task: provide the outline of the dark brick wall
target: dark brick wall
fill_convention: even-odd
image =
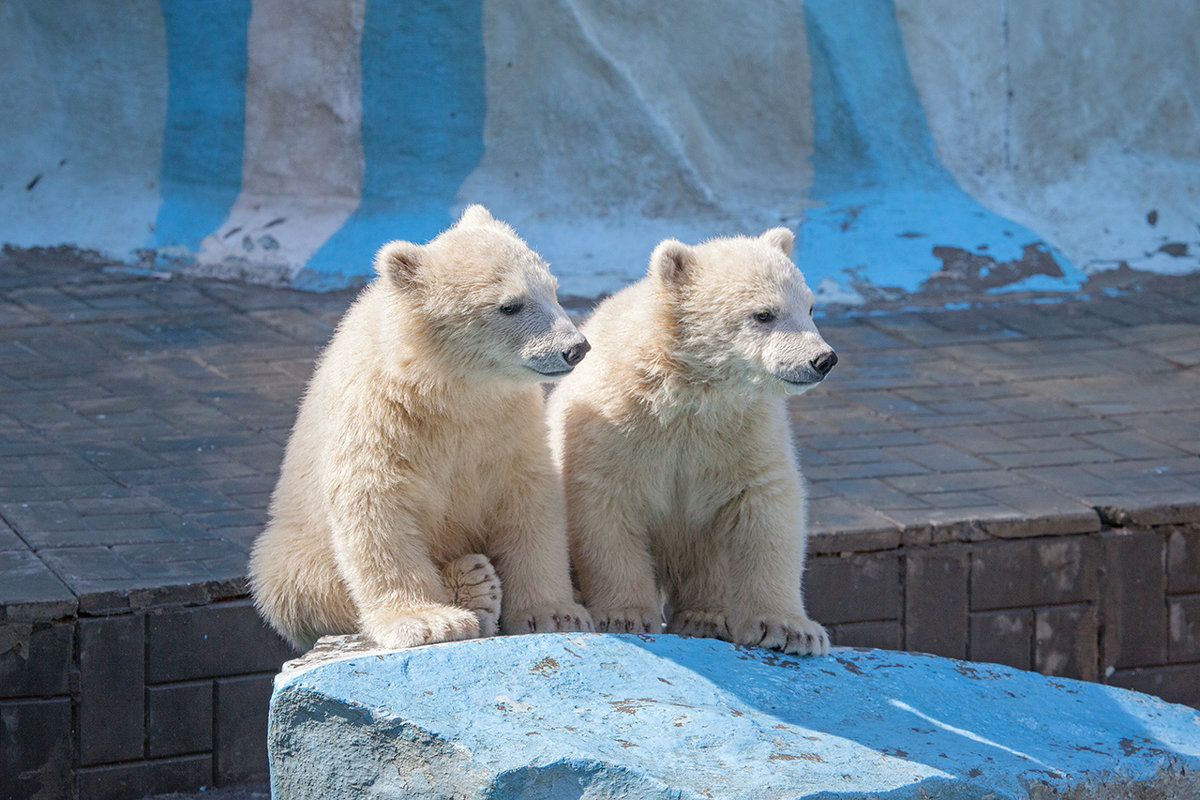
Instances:
[[[267,780],[266,727],[272,680],[282,662],[295,653],[261,623],[248,599],[199,606],[152,609],[141,613],[67,619],[49,623],[0,623],[0,799],[34,797],[116,799]]]
[[[1036,670],[1044,674],[1105,682],[1154,694],[1168,700],[1200,707],[1200,525],[1173,525],[1150,528],[1117,528],[1088,533],[1022,538],[989,538],[970,531],[942,542],[901,543],[879,551],[877,538],[868,540],[871,552],[846,552],[851,537],[839,536],[835,555],[815,539],[805,577],[805,599],[811,615],[829,627],[834,644],[912,650]]]
[[[804,583],[809,613],[829,627],[835,644],[916,650],[1114,684],[1200,707],[1200,526],[1172,525],[1146,529],[1120,528],[1089,533],[999,539],[968,532],[964,537],[918,538],[916,544],[867,536],[868,552],[847,550],[853,536],[838,536],[838,552],[828,552],[815,540]],[[263,780],[267,777],[266,726],[272,680],[282,662],[293,655],[288,646],[262,625],[248,599],[177,606],[132,613],[32,623],[0,621],[0,800],[11,797],[122,798]]]

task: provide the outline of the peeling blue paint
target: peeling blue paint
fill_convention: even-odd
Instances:
[[[1194,796],[1200,781],[1200,712],[1146,695],[998,666],[892,651],[836,648],[828,657],[795,657],[715,640],[664,635],[536,634],[441,644],[397,652],[352,654],[344,660],[281,673],[274,685],[269,734],[273,796],[290,798],[448,796],[483,798],[610,796],[628,798],[788,798],[887,797],[893,800],[991,797],[1002,800],[1064,794],[1091,798]]]
[[[363,107],[362,138],[365,163],[364,188],[359,208],[310,260],[298,283],[319,289],[325,283],[345,285],[345,278],[368,271],[374,254],[383,243],[395,239],[425,242],[451,223],[458,189],[482,157],[485,98],[482,0],[453,0],[431,4],[397,4],[372,0],[367,5],[361,53]]]
[[[975,252],[1005,263],[1022,259],[1025,246],[1039,244],[1048,250],[1064,276],[1052,279],[1036,275],[1025,288],[1062,290],[1078,288],[1084,276],[1061,255],[1043,243],[1035,233],[989,210],[967,195],[940,162],[908,64],[893,0],[863,0],[851,4],[838,0],[809,0],[803,4],[812,71],[814,135],[812,200],[822,205],[807,210],[799,235],[798,260],[814,285],[824,276],[861,290],[870,287],[895,287],[910,293],[942,268],[933,247],[977,242]]]
[[[229,0],[219,3],[197,3],[184,0],[161,0],[167,43],[168,96],[161,173],[162,200],[148,247],[197,250],[202,239],[219,228],[236,199],[241,183],[245,117],[245,87],[247,71],[247,38],[252,0]]]

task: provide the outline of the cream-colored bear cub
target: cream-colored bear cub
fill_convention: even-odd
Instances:
[[[553,447],[564,474],[572,555],[583,596],[599,631],[659,631],[665,594],[671,610],[668,632],[709,636],[796,653],[828,653],[828,635],[806,614],[800,589],[806,546],[805,494],[789,435],[785,400],[820,383],[837,359],[812,322],[813,295],[790,258],[794,236],[781,227],[756,238],[725,238],[690,247],[672,239],[662,242],[653,253],[647,277],[603,302],[583,329],[594,349],[588,359],[557,387],[548,406]]]
[[[255,543],[250,564],[251,591],[264,618],[296,646],[305,650],[324,634],[361,632],[386,647],[398,648],[493,634],[498,624],[506,632],[592,630],[590,616],[572,597],[561,483],[548,447],[541,383],[569,373],[589,347],[555,299],[556,282],[541,259],[505,224],[494,219],[483,206],[471,206],[457,223],[425,246],[399,241],[385,245],[376,256],[377,277],[347,312],[321,358],[301,404],[270,506],[270,522]]]

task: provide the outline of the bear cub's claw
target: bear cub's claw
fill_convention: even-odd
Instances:
[[[492,564],[486,556],[478,554],[468,554],[448,563],[441,570],[444,584],[450,596],[452,605],[474,612],[478,620],[480,637],[496,636],[501,609],[502,590],[500,582]]]
[[[364,633],[384,648],[401,649],[442,642],[477,638],[480,634],[480,624],[474,612],[452,606],[432,605],[408,609],[379,620],[364,624]]]
[[[726,618],[723,612],[697,609],[688,609],[673,613],[667,626],[667,632],[687,637],[701,637],[722,639],[728,641],[731,637]]]
[[[552,632],[594,632],[593,618],[584,607],[573,603],[565,603],[560,605],[548,606],[536,606],[528,609],[504,613],[501,623],[504,634],[518,634]]]
[[[732,630],[734,643],[779,650],[785,653],[801,655],[827,655],[829,651],[829,638],[824,628],[819,624],[806,617],[801,616],[781,617],[753,617],[733,626]]]
[[[662,633],[661,617],[658,611],[649,608],[627,607],[594,611],[593,616],[597,632],[618,633]]]

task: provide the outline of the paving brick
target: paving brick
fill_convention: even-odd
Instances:
[[[905,545],[922,546],[939,542],[970,541],[989,538],[985,526],[1017,521],[1017,512],[1009,507],[994,502],[986,506],[971,506],[967,507],[918,509],[889,509],[885,514],[903,529],[903,540]]]
[[[1105,633],[1102,656],[1105,667],[1125,668],[1165,663],[1167,654],[1164,541],[1161,535],[1152,531],[1118,530],[1101,534],[1106,575],[1103,612],[1105,623]]]
[[[980,470],[990,470],[994,468],[992,464],[949,446],[940,444],[884,448],[888,454],[922,465],[932,471],[953,472],[966,472]]]
[[[899,650],[903,648],[903,627],[899,620],[892,621],[849,623],[832,626],[829,631],[833,645],[840,646],[878,648],[892,650]]]
[[[1002,664],[1021,669],[1032,669],[1033,627],[1033,612],[1030,608],[970,613],[969,621],[968,660]]]
[[[7,621],[24,622],[46,621],[63,618],[74,613],[77,607],[77,601],[74,595],[60,579],[32,552],[25,550],[0,551],[0,605]]]
[[[154,795],[179,793],[193,795],[197,789],[212,785],[213,777],[213,761],[212,754],[206,754],[160,759],[146,762],[146,789],[148,793]]]
[[[853,557],[831,556],[812,557],[807,561],[804,581],[804,592],[806,608],[812,617],[825,624],[901,619],[902,611],[899,555],[892,553],[859,554]]]
[[[1200,662],[1200,595],[1173,597],[1168,600],[1169,658],[1170,663]]]
[[[15,532],[0,520],[0,551],[27,550],[28,546]]]
[[[0,698],[31,697],[44,697],[68,694],[74,639],[74,626],[69,622],[49,623],[10,622],[0,624]]]
[[[191,512],[201,512],[222,510],[237,507],[230,499],[212,487],[200,485],[194,484],[157,486],[150,489],[152,495],[173,508]]]
[[[947,546],[934,549],[911,549],[905,557],[904,610],[906,649],[961,659],[967,656],[968,634],[968,588],[970,557],[968,550],[962,547]]]
[[[809,530],[812,535],[829,534],[838,534],[840,539],[849,536],[854,537],[860,534],[883,534],[897,545],[899,541],[899,529],[896,523],[879,512],[866,506],[838,496],[812,500],[809,505]]]
[[[92,614],[118,613],[157,605],[208,602],[216,593],[227,597],[229,584],[240,583],[245,573],[246,553],[230,547],[223,539],[199,539],[189,532],[188,537],[141,544],[83,547],[66,547],[43,550],[42,555],[78,596],[81,612]]]
[[[977,491],[990,488],[1007,486],[1023,480],[1005,470],[995,469],[958,473],[940,473],[936,472],[911,475],[885,476],[885,482],[901,491],[916,494],[922,494],[955,491]]]
[[[931,437],[907,430],[894,430],[860,435],[851,437],[842,435],[832,436],[827,435],[807,436],[800,440],[801,444],[821,451],[855,449],[865,451],[878,451],[881,447],[890,446],[930,444],[934,441]]]
[[[80,765],[90,765],[138,759],[143,755],[144,729],[144,696],[145,672],[144,621],[141,616],[130,616],[94,619],[81,619],[78,624],[79,650],[79,679],[78,732]]]
[[[268,777],[267,735],[269,706],[273,685],[273,674],[220,679],[215,682],[215,698],[214,771],[217,784],[222,786],[264,780]]]
[[[1099,596],[1100,543],[1093,535],[978,543],[973,549],[970,597],[971,607],[973,611],[1095,601]]]
[[[1046,533],[1058,535],[1070,533],[1085,533],[1098,531],[1102,523],[1094,509],[1075,499],[1038,484],[1026,483],[1018,483],[1010,485],[980,490],[983,495],[1012,507],[1032,521],[1039,521],[1038,527]],[[1056,524],[1051,525],[1051,520],[1057,520]]]
[[[941,509],[966,509],[1005,506],[994,498],[980,492],[956,491],[921,494],[914,496],[921,501],[921,506],[913,505],[905,506],[897,504],[886,510],[916,509],[922,507]]]
[[[965,451],[977,455],[984,456],[994,453],[1008,453],[1021,452],[1028,449],[1025,445],[999,435],[985,427],[974,425],[958,425],[953,427],[943,426],[929,431],[932,435]]]
[[[246,600],[186,608],[150,613],[149,619],[148,679],[152,683],[172,682],[243,673],[277,671],[282,662],[296,655],[289,646],[261,622],[252,604]]]
[[[146,733],[147,755],[153,758],[211,751],[213,730],[213,682],[207,681],[151,686],[146,688]]]
[[[142,469],[151,469],[160,466],[162,462],[138,447],[122,444],[111,444],[100,446],[90,445],[78,447],[79,454],[108,473],[117,473],[124,471]]]
[[[1098,675],[1098,626],[1094,608],[1089,605],[1076,605],[1039,608],[1034,611],[1035,626],[1034,669],[1043,674],[1069,677],[1086,680],[1096,680]]]
[[[926,508],[928,504],[907,493],[901,492],[878,479],[859,479],[855,480],[827,481],[822,485],[841,495],[870,508],[882,510],[897,508]]]
[[[987,456],[988,461],[1007,469],[1038,467],[1048,467],[1112,461],[1118,457],[1113,452],[1097,447],[1091,446],[1078,441],[1072,449],[1015,452],[1011,453],[994,453]]]
[[[1189,705],[1200,708],[1200,664],[1183,665],[1119,670],[1108,676],[1105,682],[1120,687],[1155,695],[1167,701]]]
[[[78,797],[93,800],[125,800],[144,797],[147,792],[147,771],[145,761],[136,763],[118,764],[79,769],[76,774],[76,789]]]
[[[816,465],[806,471],[806,475],[811,481],[834,480],[845,480],[928,474],[928,469],[913,462],[895,458],[886,458],[866,462]]]
[[[1200,527],[1179,527],[1171,530],[1168,535],[1168,591],[1173,594],[1193,592],[1200,593]]]
[[[0,701],[0,798],[65,798],[72,796],[71,775],[71,705],[69,697],[47,700]]]
[[[1138,492],[1123,484],[1120,489],[1132,492],[1128,494],[1102,496],[1097,503],[1097,512],[1106,523],[1115,526],[1128,526],[1145,527],[1170,525],[1180,523],[1194,522],[1200,518],[1200,502],[1196,501],[1196,488],[1175,481],[1175,488],[1156,487],[1162,491]]]
[[[1123,431],[1101,433],[1079,436],[1081,440],[1110,451],[1115,455],[1123,459],[1148,459],[1175,458],[1187,454],[1182,449],[1151,440],[1131,432]]]

